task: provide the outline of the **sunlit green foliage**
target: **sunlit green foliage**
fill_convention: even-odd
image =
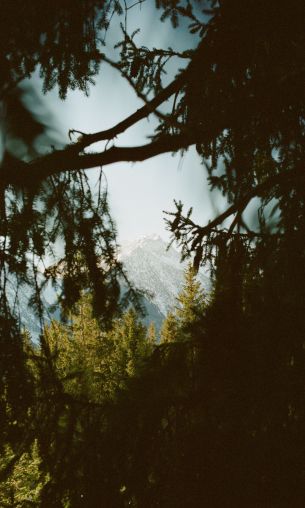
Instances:
[[[101,331],[98,321],[92,315],[92,298],[87,295],[82,297],[75,307],[75,312],[69,315],[69,324],[64,325],[55,321],[45,330],[44,340],[49,348],[50,354],[54,361],[57,376],[63,383],[65,392],[73,396],[99,402],[115,398],[116,392],[124,388],[129,378],[139,375],[142,366],[152,349],[152,345],[146,336],[146,328],[141,323],[134,310],[130,309],[114,322],[112,328],[107,331]]]
[[[44,485],[48,480],[48,475],[44,475],[40,469],[41,460],[36,439],[28,452],[23,453],[14,463],[12,467],[12,471],[6,481],[0,483],[0,503],[2,508],[23,508],[29,506],[40,507],[40,497],[41,491]],[[5,468],[6,464],[15,459],[11,449],[7,446],[5,452],[2,456],[1,461],[1,469]]]
[[[156,345],[158,338],[155,324],[152,320],[149,325],[147,331],[147,339],[148,343],[152,346]]]
[[[202,317],[206,304],[206,298],[201,287],[200,283],[196,278],[196,272],[192,265],[189,265],[185,272],[185,277],[183,289],[178,296],[177,299],[176,313],[179,325],[182,330],[195,325]]]
[[[181,340],[188,340],[194,337],[197,325],[201,323],[207,303],[207,295],[204,294],[200,283],[196,278],[196,271],[190,263],[185,270],[185,275],[183,288],[177,298],[177,303],[174,310],[170,311],[163,323],[161,331],[161,342],[163,343]]]
[[[178,338],[178,324],[176,316],[172,312],[168,312],[168,313],[164,321],[163,321],[161,330],[160,335],[160,339],[161,343],[165,343],[173,341],[176,341]]]
[[[116,421],[119,402],[128,390],[131,382],[140,376],[152,350],[152,345],[147,338],[147,330],[140,322],[134,310],[130,309],[118,319],[114,321],[112,328],[106,332],[101,330],[97,320],[92,317],[92,297],[84,294],[68,317],[67,325],[54,321],[45,331],[39,348],[32,353],[33,369],[36,373],[37,390],[42,400],[37,409],[41,412],[40,428],[36,430],[45,473],[50,476],[41,493],[41,499],[45,506],[52,506],[56,501],[63,504],[65,500],[73,505],[83,498],[89,506],[94,506],[92,499],[119,497],[119,475],[116,480],[111,478],[114,466],[119,473],[121,467],[116,458],[116,451],[112,449],[113,438],[124,439],[122,434],[112,436],[112,425],[117,425]],[[116,486],[102,494],[100,490],[108,482],[114,480]],[[44,404],[50,405],[48,415],[45,414]]]

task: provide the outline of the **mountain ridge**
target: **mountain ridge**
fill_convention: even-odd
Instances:
[[[146,299],[157,307],[164,318],[169,311],[174,309],[176,302],[176,298],[183,287],[184,279],[184,271],[188,265],[187,261],[181,262],[180,253],[172,246],[168,247],[168,245],[159,235],[147,235],[131,242],[126,242],[122,244],[119,254],[119,258],[122,262],[131,283],[137,288],[147,293]],[[203,288],[208,294],[210,288],[210,281],[201,268],[198,273],[197,277]]]
[[[151,321],[155,323],[157,331],[159,331],[163,321],[169,311],[174,309],[177,303],[176,298],[183,287],[184,279],[184,271],[189,262],[181,262],[179,252],[172,246],[168,247],[168,243],[158,235],[145,235],[135,240],[123,242],[119,249],[118,258],[122,262],[128,277],[133,286],[143,292],[142,301],[146,314],[142,321],[148,326]],[[40,325],[39,320],[29,308],[29,298],[25,287],[19,295],[21,307],[21,322],[23,327],[29,331],[32,337],[36,339],[40,332]],[[210,279],[200,269],[197,277],[203,288],[208,294],[210,288]],[[44,296],[47,310],[56,299],[56,293],[52,288],[48,287]],[[56,320],[58,313],[51,313],[50,317],[47,311],[46,319],[47,324],[53,316]],[[14,301],[14,292],[11,288],[9,298]]]

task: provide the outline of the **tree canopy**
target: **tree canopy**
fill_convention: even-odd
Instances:
[[[301,0],[286,2],[255,0],[155,0],[161,21],[186,25],[195,42],[181,53],[172,48],[137,46],[137,32],[129,33],[127,19],[138,12],[145,0],[31,1],[2,1],[0,40],[1,156],[0,179],[0,421],[3,434],[0,446],[3,453],[0,476],[8,481],[0,495],[10,507],[26,501],[14,492],[22,464],[34,459],[24,486],[41,477],[31,502],[46,507],[109,506],[200,506],[204,500],[208,506],[301,506],[304,498],[304,338],[305,267],[304,94],[305,3]],[[214,286],[207,306],[196,314],[196,327],[188,303],[193,284],[191,272],[180,301],[188,332],[184,341],[178,341],[174,314],[169,315],[162,345],[153,345],[153,329],[147,334],[133,309],[122,315],[123,306],[138,305],[132,285],[122,298],[121,282],[128,279],[117,255],[116,230],[109,211],[103,167],[119,161],[138,162],[166,153],[183,151],[194,145],[207,172],[210,190],[219,189],[228,205],[207,224],[197,224],[179,201],[167,217],[167,226],[183,257],[192,259],[195,272],[202,265],[209,267]],[[33,113],[23,99],[22,81],[39,71],[45,93],[57,86],[61,99],[76,87],[86,93],[106,64],[115,69],[143,102],[143,106],[116,124],[98,132],[70,132],[71,143],[56,145],[48,127],[48,119]],[[41,323],[40,345],[35,347],[21,329],[19,287],[25,287]],[[45,312],[43,290],[50,281],[58,288],[62,313],[66,320],[44,331]],[[121,146],[120,135],[151,114],[158,120],[145,145]],[[101,167],[96,193],[90,185],[87,169]],[[120,22],[115,51],[108,46],[108,33]],[[82,308],[86,322],[86,335],[82,330]],[[249,209],[252,205],[256,220],[250,220]],[[80,457],[90,463],[90,475]],[[84,380],[81,388],[76,382],[78,374]],[[51,147],[45,152],[41,139]],[[102,390],[99,376],[105,376]]]
[[[64,237],[66,246],[66,262],[75,280],[75,261],[71,267],[71,251],[82,251],[82,243],[97,243],[96,234],[105,239],[99,249],[91,247],[91,259],[86,261],[91,279],[99,279],[102,287],[113,286],[112,271],[107,274],[97,269],[96,257],[112,255],[113,224],[101,220],[106,202],[101,199],[99,210],[89,197],[82,170],[121,161],[137,162],[167,152],[183,150],[194,144],[208,171],[211,188],[219,188],[228,200],[228,208],[207,225],[195,224],[179,203],[168,223],[174,237],[181,245],[183,255],[195,252],[195,266],[206,260],[224,233],[232,237],[238,229],[251,241],[266,228],[264,211],[270,202],[278,210],[276,227],[279,232],[287,209],[287,196],[294,195],[294,206],[302,200],[303,176],[302,167],[304,128],[303,60],[304,32],[303,27],[304,3],[297,0],[287,6],[274,1],[266,3],[254,0],[242,6],[240,1],[202,1],[196,2],[155,2],[163,21],[169,19],[174,26],[185,20],[196,39],[195,49],[189,49],[180,54],[169,48],[137,47],[135,35],[127,32],[127,16],[140,7],[142,2],[84,1],[77,8],[71,3],[21,7],[18,3],[4,5],[1,54],[3,63],[2,82],[3,101],[8,100],[15,84],[38,68],[47,91],[57,84],[62,97],[75,86],[85,90],[102,63],[112,65],[131,85],[144,102],[143,107],[107,130],[94,133],[82,133],[79,140],[59,149],[35,158],[29,154],[21,160],[9,151],[1,166],[2,203],[2,229],[6,230],[7,243],[1,247],[8,266],[24,275],[26,263],[24,253],[29,251],[39,257],[46,253],[59,235]],[[157,115],[159,123],[149,142],[142,146],[121,147],[118,135],[153,113]],[[122,16],[121,33],[118,37],[118,53],[115,61],[108,58],[105,31],[111,30],[111,20],[115,15]],[[253,197],[260,200],[260,232],[252,231],[243,213]],[[163,75],[171,58],[181,60],[184,66],[169,84],[163,84]],[[96,152],[85,151],[95,142],[113,140],[119,141]],[[20,221],[25,222],[30,238],[17,240],[16,225]],[[18,31],[21,17],[30,30]],[[70,202],[78,202],[73,213],[69,208]],[[18,211],[11,204],[11,192],[14,204],[18,199]],[[157,108],[166,103],[167,107],[162,112]],[[46,12],[41,23],[40,12]],[[69,222],[69,234],[64,227]]]

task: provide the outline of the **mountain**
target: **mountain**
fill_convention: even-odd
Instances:
[[[146,310],[146,316],[143,320],[147,326],[153,320],[158,331],[168,311],[175,307],[177,294],[182,290],[184,278],[184,272],[187,262],[181,263],[179,253],[173,247],[167,248],[167,243],[159,237],[155,236],[145,236],[133,242],[126,242],[121,246],[119,256],[127,272],[130,282],[137,288],[144,292],[143,303]],[[21,289],[19,296],[19,301],[21,312],[21,320],[23,327],[27,329],[36,340],[40,332],[39,320],[29,305],[29,295],[26,287]],[[49,285],[44,294],[46,310],[56,299],[55,292]],[[210,280],[203,272],[199,270],[198,279],[207,293],[210,288]],[[9,301],[14,302],[15,294],[15,287],[13,283],[8,291]],[[58,318],[58,313],[52,313],[53,317]],[[51,318],[46,314],[46,322]]]
[[[124,243],[121,247],[119,257],[123,264],[126,270],[131,283],[137,288],[146,292],[144,302],[147,312],[146,322],[155,321],[157,328],[159,328],[168,311],[174,308],[176,304],[176,298],[178,294],[182,289],[184,278],[184,271],[187,265],[187,262],[180,263],[180,254],[173,247],[167,248],[167,243],[159,236],[155,235],[153,236],[145,236],[135,241]],[[210,287],[210,279],[199,269],[198,279],[204,289],[209,293]]]

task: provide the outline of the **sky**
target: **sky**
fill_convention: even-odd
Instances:
[[[214,215],[215,211],[207,185],[206,172],[194,148],[190,148],[186,154],[164,154],[140,163],[118,163],[103,168],[108,184],[109,199],[111,212],[117,226],[119,243],[145,235],[158,234],[167,241],[170,234],[165,230],[164,211],[175,211],[173,199],[183,201],[186,209],[193,207],[193,219],[197,222],[204,224]],[[90,133],[111,127],[143,105],[131,88],[116,71],[103,64],[99,75],[96,79],[96,85],[91,87],[89,98],[79,91],[69,92],[65,101],[60,101],[56,89],[44,96],[40,93],[44,103],[52,114],[66,141],[69,129],[74,129]],[[160,13],[153,8],[154,2],[148,1],[141,6],[141,10],[137,7],[131,10],[132,14],[128,19],[128,32],[141,26],[141,32],[135,39],[138,45],[143,44],[149,47],[171,47],[178,51],[191,48],[196,40],[187,31],[184,26],[174,31],[169,22],[160,23],[159,19]],[[148,143],[147,136],[152,133],[156,122],[151,114],[148,120],[143,120],[130,129],[116,140],[117,146],[130,146]],[[113,32],[108,34],[106,43],[110,49],[120,36],[118,28],[114,26]],[[176,70],[174,62],[171,71],[166,78],[169,82],[173,77]],[[93,183],[97,176],[97,170],[91,169],[89,173]],[[41,89],[41,84],[36,76],[37,91]]]

